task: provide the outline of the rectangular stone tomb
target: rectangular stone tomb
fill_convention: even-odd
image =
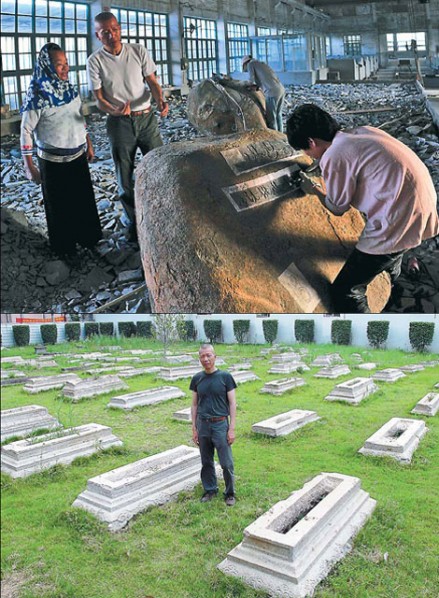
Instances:
[[[286,352],[288,353],[283,353],[275,355],[272,356],[271,361],[273,363],[283,363],[287,362],[289,362],[287,363],[300,361],[302,357],[302,355],[298,353]]]
[[[2,357],[1,360],[1,364],[6,364],[23,365],[25,364],[25,360],[20,356],[11,356],[9,357]]]
[[[135,377],[139,375],[150,374],[156,374],[162,370],[162,366],[151,366],[153,367],[137,368],[133,368],[125,369],[117,373],[120,378],[126,378]]]
[[[370,362],[365,362],[367,363],[362,363],[357,365],[358,368],[364,370],[372,370],[376,368],[377,367],[376,363]]]
[[[1,380],[8,379],[16,377],[24,377],[27,375],[23,372],[18,370],[11,369],[9,370],[1,370]]]
[[[363,447],[358,451],[362,454],[376,456],[388,456],[402,462],[410,462],[412,456],[418,445],[421,438],[427,433],[428,429],[423,421],[410,419],[398,418],[392,418],[366,441]]]
[[[325,398],[325,400],[332,401],[343,401],[354,404],[357,404],[365,398],[378,390],[377,385],[369,378],[360,377],[338,384]]]
[[[316,412],[307,410],[301,410],[295,409],[288,412],[283,413],[252,425],[252,430],[253,432],[270,436],[275,437],[287,435],[313,421],[320,419]]]
[[[400,369],[394,368],[388,368],[375,372],[372,376],[374,380],[381,381],[390,382],[394,382],[406,376]]]
[[[173,413],[173,418],[179,420],[179,421],[190,422],[192,421],[191,416],[191,407],[183,409],[177,411]]]
[[[268,373],[273,374],[289,374],[295,372],[299,369],[305,371],[309,371],[310,368],[305,364],[299,361],[295,361],[293,362],[289,362],[279,363],[272,366],[268,372]]]
[[[337,365],[335,366],[328,366],[318,371],[314,376],[320,378],[327,378],[334,379],[344,375],[352,373],[347,365]]]
[[[68,464],[78,457],[91,455],[98,451],[113,446],[119,446],[123,443],[113,434],[111,428],[96,423],[92,423],[68,429],[58,432],[54,432],[33,438],[16,441],[2,447],[1,452],[1,470],[15,478],[25,477],[48,468],[57,464]]]
[[[164,360],[170,363],[177,363],[175,364],[182,363],[187,363],[192,362],[194,361],[194,357],[190,355],[186,354],[182,354],[184,355],[174,355],[166,356]]]
[[[51,376],[41,376],[33,378],[29,378],[23,388],[24,391],[29,393],[34,394],[44,391],[61,388],[63,388],[67,382],[77,382],[81,381],[81,378],[75,374],[68,373],[66,374],[62,374]]]
[[[232,375],[236,383],[236,384],[240,384],[251,381],[260,380],[260,379],[254,372],[248,371],[237,370],[232,373]]]
[[[177,387],[167,386],[152,388],[124,395],[113,397],[108,404],[108,407],[113,407],[128,410],[132,409],[136,407],[149,405],[173,399],[184,397],[185,393]]]
[[[412,373],[424,370],[425,368],[426,367],[420,364],[408,364],[410,365],[401,366],[399,369],[406,373]]]
[[[364,525],[376,506],[376,501],[362,489],[360,479],[336,473],[322,473],[304,485],[302,489],[292,493],[286,500],[276,503],[271,509],[245,528],[243,541],[228,553],[227,557],[217,567],[226,574],[240,578],[251,587],[265,591],[271,596],[287,598],[300,598],[312,595],[319,582],[325,578],[335,563],[345,556],[351,547],[352,539]]]
[[[429,393],[420,400],[412,410],[411,413],[422,415],[431,416],[435,416],[439,409],[439,393]]]
[[[14,408],[1,411],[1,442],[14,436],[22,437],[42,429],[51,429],[61,427],[57,419],[50,415],[45,407],[34,405],[30,405],[22,407]]]
[[[119,376],[119,372],[123,371],[127,371],[128,367],[126,365],[124,366],[118,366],[114,365],[112,366],[97,367],[90,369],[87,370],[87,373],[92,375],[97,374],[109,372],[117,372]]]
[[[170,381],[186,378],[190,378],[197,373],[201,371],[201,365],[195,366],[186,366],[170,368],[163,367],[158,375],[159,378]]]
[[[199,483],[201,464],[199,450],[184,445],[177,447],[140,460],[97,476],[88,480],[86,490],[80,494],[74,502],[72,506],[82,508],[92,513],[99,519],[107,523],[110,531],[117,531],[123,528],[133,516],[145,510],[151,506],[163,504],[175,498],[180,491],[192,489]]]
[[[107,375],[91,379],[75,381],[66,383],[63,389],[63,395],[75,402],[81,399],[95,396],[101,394],[105,394],[115,390],[126,389],[128,388],[127,384],[121,380],[117,375]]]
[[[334,364],[335,363],[339,363],[343,360],[342,359],[338,353],[333,353],[335,354],[330,354],[318,356],[314,360],[311,364],[311,366],[316,367],[330,366]]]
[[[244,370],[248,370],[252,368],[254,366],[250,363],[246,363],[242,362],[231,366],[228,369],[228,371],[232,373],[237,371]]]
[[[299,377],[294,377],[290,378],[285,378],[265,383],[264,387],[261,390],[262,393],[267,393],[275,395],[280,395],[294,388],[302,386],[306,384],[304,379]]]

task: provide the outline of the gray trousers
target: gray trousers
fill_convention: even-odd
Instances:
[[[283,132],[283,126],[282,113],[285,97],[285,92],[279,96],[275,97],[266,97],[266,116],[267,124],[268,128],[282,132]]]
[[[133,178],[135,157],[137,148],[141,150],[143,155],[155,148],[163,145],[163,141],[160,135],[157,119],[152,109],[149,113],[133,116],[124,116],[116,117],[109,115],[107,119],[107,132],[110,143],[112,156],[115,166],[119,198],[130,222],[134,225],[135,219],[134,188],[134,182]]]
[[[197,427],[200,453],[202,466],[201,473],[201,479],[203,486],[205,492],[218,493],[218,488],[217,479],[214,462],[214,449],[216,449],[223,472],[225,487],[225,496],[234,496],[234,467],[231,446],[227,443],[228,419],[220,422],[210,422],[197,417]]]

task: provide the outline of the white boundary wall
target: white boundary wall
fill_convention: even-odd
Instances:
[[[344,314],[337,316],[322,314],[273,314],[267,317],[254,314],[213,314],[209,315],[187,314],[184,318],[194,321],[197,332],[197,340],[206,341],[203,326],[204,319],[221,319],[223,327],[223,342],[228,343],[236,342],[233,330],[233,319],[250,319],[249,343],[264,344],[264,338],[262,324],[264,319],[278,320],[279,324],[277,342],[286,343],[295,343],[294,328],[294,320],[299,319],[311,319],[315,321],[315,340],[317,344],[331,343],[331,323],[336,319],[345,319],[352,320],[352,345],[369,348],[367,337],[367,323],[371,320],[385,320],[390,322],[389,333],[387,348],[395,348],[410,351],[409,332],[409,322],[435,322],[435,331],[430,351],[439,353],[439,316],[422,314]],[[94,321],[99,322],[112,321],[115,325],[115,332],[117,332],[117,322],[130,321],[154,321],[154,315],[109,314],[94,315]],[[11,324],[2,324],[1,329],[3,346],[14,346]],[[30,324],[30,344],[41,343],[40,324]],[[58,323],[58,342],[63,342],[65,338],[64,331],[64,323]],[[83,338],[84,323],[81,323],[81,338]]]

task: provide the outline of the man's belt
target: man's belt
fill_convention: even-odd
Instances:
[[[135,111],[131,111],[130,115],[133,116],[140,116],[140,115],[149,113],[151,109],[151,107],[149,107],[143,110]]]
[[[227,420],[227,416],[218,416],[220,417],[200,418],[204,421],[214,422],[218,422],[222,421]]]

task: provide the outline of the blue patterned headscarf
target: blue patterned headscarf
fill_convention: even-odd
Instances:
[[[61,80],[56,73],[50,57],[49,51],[63,50],[57,44],[51,43],[47,43],[41,49],[37,61],[35,65],[31,81],[23,104],[20,110],[21,113],[30,110],[35,110],[47,107],[54,107],[68,104],[78,96],[78,91],[70,82]]]

